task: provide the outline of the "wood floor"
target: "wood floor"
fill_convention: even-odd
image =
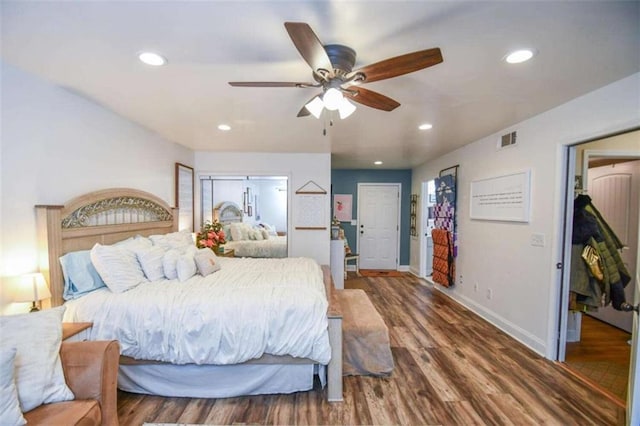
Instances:
[[[580,341],[567,343],[565,360],[568,366],[607,391],[623,405],[626,403],[631,347],[628,342],[632,338],[631,334],[587,315],[582,315],[582,321]]]
[[[140,425],[144,422],[162,422],[204,424],[342,424],[473,425],[624,425],[624,409],[605,402],[601,394],[587,387],[578,379],[556,364],[544,359],[441,293],[408,274],[402,277],[349,278],[345,283],[346,288],[364,288],[388,325],[396,368],[390,378],[354,376],[344,378],[344,403],[326,403],[326,390],[319,389],[295,394],[215,399],[165,398],[119,392],[118,414],[121,425]]]

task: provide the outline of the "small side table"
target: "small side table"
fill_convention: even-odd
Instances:
[[[235,257],[235,253],[234,249],[229,249],[231,250],[228,250],[223,253],[216,253],[217,256],[224,257]]]
[[[63,332],[62,333],[62,340],[66,340],[73,337],[72,341],[84,340],[83,337],[85,337],[85,330],[91,328],[93,324],[92,322],[63,322],[62,325]]]

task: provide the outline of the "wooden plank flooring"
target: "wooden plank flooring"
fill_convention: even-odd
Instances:
[[[320,389],[288,395],[274,395],[220,399],[172,398],[131,394],[119,391],[118,414],[121,425],[140,425],[145,422],[205,424],[278,424],[295,425],[320,424],[492,425],[624,425],[624,409],[602,400],[602,395],[586,386],[578,379],[554,363],[544,359],[441,293],[408,274],[402,277],[351,278],[344,283],[347,288],[361,288],[365,290],[389,327],[392,350],[396,366],[392,376],[385,378],[354,376],[344,377],[344,403],[327,403],[325,390]]]

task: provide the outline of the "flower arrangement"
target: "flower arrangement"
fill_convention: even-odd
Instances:
[[[222,224],[217,220],[212,221],[214,222],[206,221],[201,230],[196,236],[196,244],[198,248],[210,248],[215,250],[219,245],[226,243],[226,237],[224,232],[222,229]]]

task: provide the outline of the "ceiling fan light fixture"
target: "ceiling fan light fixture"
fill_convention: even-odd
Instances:
[[[319,119],[321,114],[324,107],[324,103],[323,102],[320,98],[319,96],[315,96],[310,102],[305,105],[305,107],[315,118]]]
[[[343,98],[338,109],[340,118],[342,119],[346,119],[348,117],[356,110],[356,106],[347,99],[348,98],[343,97]]]
[[[324,106],[329,110],[333,111],[337,110],[340,106],[344,98],[342,94],[338,89],[331,87],[325,93],[323,97]]]
[[[161,66],[166,64],[167,62],[166,58],[156,53],[152,52],[141,52],[138,56],[139,60],[144,63],[148,65],[155,66]]]

